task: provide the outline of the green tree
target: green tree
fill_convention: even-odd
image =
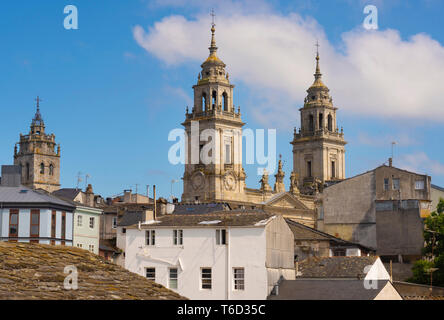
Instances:
[[[440,198],[436,211],[432,212],[430,216],[425,219],[425,227],[424,234],[425,246],[423,250],[423,255],[426,259],[419,260],[415,263],[412,269],[414,275],[407,281],[423,284],[430,284],[430,269],[435,268],[439,269],[433,272],[433,286],[444,286],[444,199]]]

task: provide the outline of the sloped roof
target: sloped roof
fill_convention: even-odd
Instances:
[[[315,229],[300,223],[294,221],[288,218],[285,219],[285,220],[292,231],[294,235],[294,239],[299,241],[308,240],[319,240],[332,241],[347,247],[357,247],[362,248],[368,251],[374,251],[374,249],[369,248],[357,243],[352,242],[336,237],[324,232]]]
[[[0,187],[0,202],[4,203],[25,205],[26,204],[47,204],[58,205],[74,209],[73,205],[49,194],[43,193],[38,192],[27,187],[21,186],[17,187]]]
[[[312,278],[335,279],[341,278],[356,279],[363,279],[365,276],[364,270],[366,266],[374,264],[378,258],[377,256],[361,256],[357,257],[312,257],[304,260],[298,264],[298,278]]]
[[[161,216],[154,222],[150,224],[142,224],[142,227],[146,228],[175,226],[193,227],[236,226],[261,226],[266,224],[268,220],[274,216],[260,210],[232,210],[230,211],[222,211],[205,214],[173,214]]]
[[[82,193],[82,190],[75,188],[62,188],[51,193],[56,196],[65,198],[70,200],[74,200],[81,191]]]
[[[279,286],[278,296],[269,296],[268,299],[273,300],[374,300],[381,291],[389,282],[388,280],[379,280],[374,288],[367,289],[364,285],[363,280],[328,280],[320,279],[300,280],[283,280]],[[376,284],[376,280],[372,285]]]
[[[127,212],[124,213],[124,214],[118,222],[118,226],[130,226],[136,224],[140,221],[144,221],[145,219],[145,213],[140,211],[135,212],[129,211]]]
[[[39,244],[0,242],[0,299],[53,300],[76,300],[80,299],[91,300],[141,299],[148,300],[185,299],[178,294],[154,282],[127,270],[85,250],[73,247],[44,245]],[[64,290],[64,281],[67,275],[64,271],[65,266],[76,266],[78,273],[78,290]]]
[[[220,202],[216,202],[214,203],[201,203],[195,204],[187,203],[179,204],[175,204],[175,208],[173,214],[204,214],[212,212],[217,211],[229,210],[230,208],[228,204]]]

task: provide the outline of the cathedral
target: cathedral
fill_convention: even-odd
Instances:
[[[315,81],[307,91],[308,94],[301,109],[301,129],[294,131],[293,148],[293,170],[290,175],[290,190],[285,191],[283,164],[279,159],[274,187],[270,185],[268,172],[263,172],[259,189],[247,188],[245,183],[246,175],[242,163],[242,129],[244,125],[240,108],[233,105],[234,86],[230,81],[225,63],[218,57],[215,36],[215,25],[213,22],[211,30],[211,39],[208,58],[203,62],[194,87],[194,105],[191,111],[187,108],[183,125],[188,138],[186,144],[186,163],[183,178],[184,186],[182,201],[186,203],[209,202],[227,202],[234,208],[256,208],[274,212],[279,212],[296,220],[312,226],[315,222],[315,196],[325,185],[345,178],[345,143],[343,131],[339,131],[336,122],[336,111],[327,87],[322,81],[319,63],[319,51],[316,56]],[[206,162],[202,158],[207,140],[212,145],[209,155],[214,161]],[[193,130],[198,132],[197,139],[193,137]],[[214,133],[205,135],[209,128]],[[202,142],[202,136],[208,138]]]
[[[15,145],[14,152],[14,165],[20,166],[22,174],[22,184],[31,188],[38,189],[43,189],[50,192],[60,189],[60,145],[56,145],[54,134],[46,134],[44,121],[40,112],[40,98],[37,97],[36,113],[31,123],[29,135],[24,135],[20,134],[20,141]]]

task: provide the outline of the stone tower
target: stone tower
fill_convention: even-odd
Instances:
[[[314,182],[319,182],[323,183],[331,181],[340,180],[345,178],[345,148],[346,142],[344,138],[343,130],[338,130],[336,119],[336,112],[337,108],[333,106],[332,99],[329,93],[329,89],[322,81],[322,75],[320,71],[319,60],[319,52],[317,52],[316,63],[315,81],[307,91],[308,94],[304,100],[304,105],[300,110],[301,126],[298,133],[295,127],[294,140],[290,143],[293,145],[293,169],[296,176],[297,182],[300,187],[310,185]]]
[[[44,122],[40,112],[40,108],[39,104],[41,100],[37,96],[37,110],[31,124],[29,135],[24,135],[20,134],[19,149],[17,151],[17,144],[15,145],[14,156],[14,164],[21,166],[22,178],[22,184],[32,188],[40,188],[52,192],[60,188],[60,145],[58,145],[56,150],[55,134],[46,134]]]
[[[213,21],[211,31],[212,35],[209,56],[201,66],[202,70],[198,75],[197,84],[193,86],[194,94],[194,105],[190,114],[187,106],[186,119],[182,124],[187,134],[185,171],[183,176],[184,186],[182,201],[187,202],[221,200],[242,200],[244,196],[245,180],[245,173],[242,166],[242,128],[244,124],[241,119],[240,108],[236,111],[233,102],[233,90],[234,86],[230,83],[228,74],[225,70],[226,65],[217,57],[217,49],[215,39],[215,25]]]

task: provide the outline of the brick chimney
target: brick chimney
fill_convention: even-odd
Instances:
[[[88,184],[87,188],[86,189],[86,204],[89,206],[94,207],[94,196],[93,189],[91,184]]]

